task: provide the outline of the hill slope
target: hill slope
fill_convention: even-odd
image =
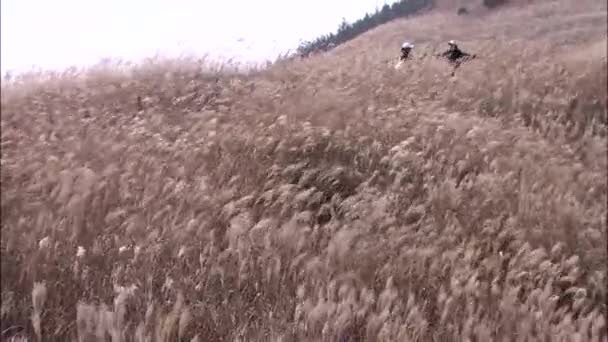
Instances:
[[[247,74],[201,68],[197,61],[161,61],[120,73],[117,66],[102,66],[85,74],[39,75],[2,89],[1,240],[2,334],[43,335],[44,339],[101,341],[107,332],[116,340],[133,340],[264,341],[441,341],[563,338],[596,341],[606,340],[606,213],[607,209],[606,90],[606,3],[596,1],[552,1],[467,19],[439,12],[385,25],[324,55],[300,61],[287,61]],[[483,57],[462,67],[452,80],[445,62],[424,58],[395,73],[390,61],[403,38],[417,42],[416,56],[442,48],[446,39],[457,39],[465,49]]]

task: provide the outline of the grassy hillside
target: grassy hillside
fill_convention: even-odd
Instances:
[[[138,67],[107,65],[84,71],[25,76],[2,88],[1,119],[1,331],[3,340],[28,341],[146,341],[512,341],[605,341],[608,336],[606,321],[607,125],[606,2],[559,0],[465,18],[438,12],[382,26],[325,54],[302,60],[285,61],[246,73],[193,60],[157,60]],[[396,71],[391,65],[403,38],[416,42],[415,57],[444,48],[446,39],[455,39],[481,59],[463,66],[452,80],[445,62],[427,57]]]

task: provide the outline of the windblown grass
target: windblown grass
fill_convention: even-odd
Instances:
[[[152,61],[142,66],[103,65],[89,70],[23,76],[2,88],[1,230],[2,339],[52,341],[547,341],[605,341],[608,336],[606,322],[606,225],[607,199],[606,110],[606,55],[598,47],[606,38],[605,3],[588,1],[573,3],[561,1],[514,9],[459,25],[451,34],[469,37],[462,45],[484,57],[462,67],[451,82],[444,62],[427,59],[396,72],[386,61],[393,52],[390,48],[405,31],[429,40],[417,46],[416,55],[432,50],[442,25],[462,19],[438,13],[389,24],[327,54],[305,60],[290,60],[246,72],[189,59]],[[570,42],[575,32],[587,38]],[[541,56],[546,52],[560,52],[553,58]],[[591,57],[576,56],[587,48]]]

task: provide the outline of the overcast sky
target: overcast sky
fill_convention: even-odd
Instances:
[[[152,56],[158,52],[175,56],[181,52],[200,54],[209,53],[214,56],[259,61],[274,57],[281,52],[297,46],[300,39],[308,40],[336,30],[343,17],[351,22],[383,5],[385,0],[178,0],[2,0],[0,13],[1,55],[0,64],[3,72],[12,69],[23,70],[35,65],[45,68],[63,68],[73,65],[82,65],[94,63],[105,57],[121,57],[130,61]]]

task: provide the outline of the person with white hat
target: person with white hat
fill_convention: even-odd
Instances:
[[[449,49],[442,54],[442,56],[448,58],[449,61],[454,62],[455,62],[463,57],[467,57],[470,56],[469,54],[462,51],[461,51],[453,39],[448,42],[449,48]]]
[[[454,67],[452,74],[454,77],[455,70],[459,67],[462,62],[471,58],[476,58],[476,55],[472,55],[461,50],[460,50],[454,40],[448,41],[449,49],[440,55],[440,57],[445,57],[448,59],[449,63],[453,65]]]
[[[406,42],[403,43],[401,47],[401,52],[400,61],[404,61],[408,59],[411,51],[414,47],[415,46],[411,43],[406,41]]]

